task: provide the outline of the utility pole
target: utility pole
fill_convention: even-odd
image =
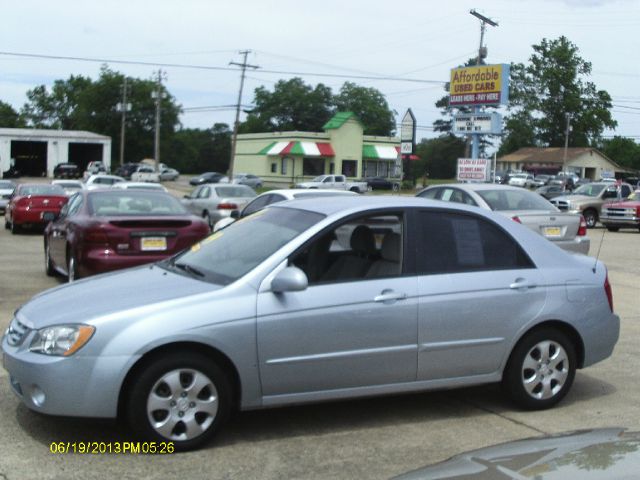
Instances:
[[[566,121],[565,138],[564,150],[563,159],[563,167],[562,171],[565,172],[567,171],[567,166],[566,164],[567,160],[568,144],[570,129],[570,122],[572,117],[571,113],[565,112]]]
[[[228,175],[230,183],[233,179],[234,167],[234,161],[236,149],[236,144],[239,125],[239,119],[241,106],[241,102],[246,69],[249,68],[255,69],[259,68],[259,66],[247,64],[247,56],[250,52],[250,49],[238,52],[244,56],[243,63],[230,62],[229,65],[236,65],[241,67],[241,79],[240,86],[236,108],[236,113],[232,136],[231,155],[229,166]]]
[[[157,79],[156,90],[152,92],[152,96],[155,100],[155,105],[156,109],[155,116],[155,127],[154,150],[154,157],[155,171],[159,172],[160,150],[160,125],[161,103],[163,97],[162,86],[162,80],[166,78],[166,73],[159,69],[157,72]]]
[[[132,104],[127,102],[127,97],[129,93],[129,86],[127,82],[127,78],[125,75],[123,85],[121,86],[122,94],[122,102],[116,105],[116,110],[122,112],[121,119],[121,125],[120,148],[119,163],[121,167],[124,162],[125,129],[126,123],[126,112],[131,110]]]
[[[478,18],[481,22],[481,26],[480,43],[477,56],[476,65],[480,67],[482,59],[486,58],[487,54],[487,48],[483,46],[484,36],[487,24],[494,27],[498,27],[498,23],[480,14],[474,9],[470,10],[470,14]],[[479,157],[479,134],[472,134],[472,154],[471,158],[476,159]],[[480,106],[474,106],[474,113],[476,114],[480,113]]]

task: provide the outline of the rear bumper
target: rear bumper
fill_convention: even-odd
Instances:
[[[103,249],[91,250],[84,252],[81,258],[77,259],[77,269],[80,276],[85,277],[101,273],[124,269],[152,263],[165,259],[172,255],[165,253],[161,254],[129,255],[122,255],[111,249]]]
[[[590,238],[585,236],[583,237],[576,237],[575,239],[566,241],[553,241],[554,245],[555,244],[564,250],[574,253],[580,253],[586,255],[589,253],[590,245]]]
[[[24,225],[28,224],[35,225],[45,225],[49,223],[48,221],[44,221],[42,217],[44,213],[51,213],[58,214],[59,209],[52,208],[50,209],[31,209],[27,210],[23,209],[14,209],[11,216],[12,218],[12,223],[15,223],[17,225]]]

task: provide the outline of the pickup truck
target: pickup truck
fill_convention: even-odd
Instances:
[[[315,189],[329,189],[350,191],[358,193],[364,193],[368,191],[368,186],[366,182],[348,182],[344,175],[321,175],[308,182],[302,182],[295,185],[296,188]]]
[[[559,209],[559,210],[572,213],[581,213],[584,217],[588,228],[594,228],[600,219],[602,206],[606,203],[614,201],[619,198],[623,199],[629,196],[633,190],[631,185],[624,183],[618,185],[607,182],[594,182],[582,185],[569,194],[555,197],[549,201]]]
[[[149,182],[160,183],[160,176],[158,172],[156,172],[154,168],[148,165],[140,165],[131,175],[131,181],[136,182]]]
[[[621,228],[631,228],[640,229],[640,190],[637,190],[625,200],[621,202],[606,203],[602,208],[600,219],[601,223],[610,231],[617,231]]]

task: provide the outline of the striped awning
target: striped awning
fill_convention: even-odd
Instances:
[[[271,156],[276,155],[284,156],[285,155],[295,155],[311,157],[334,157],[335,155],[330,143],[310,142],[273,142],[259,152],[259,154]]]
[[[395,160],[396,160],[400,151],[399,147],[384,145],[363,145],[362,156],[365,159]]]

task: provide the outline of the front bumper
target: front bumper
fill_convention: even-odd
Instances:
[[[34,333],[30,332],[24,342],[16,347],[8,345],[6,335],[2,342],[2,361],[4,369],[8,372],[11,389],[27,408],[41,413],[53,415],[87,417],[116,418],[122,372],[126,372],[132,357],[97,357],[74,355],[67,357],[51,356],[29,352],[28,348]]]

